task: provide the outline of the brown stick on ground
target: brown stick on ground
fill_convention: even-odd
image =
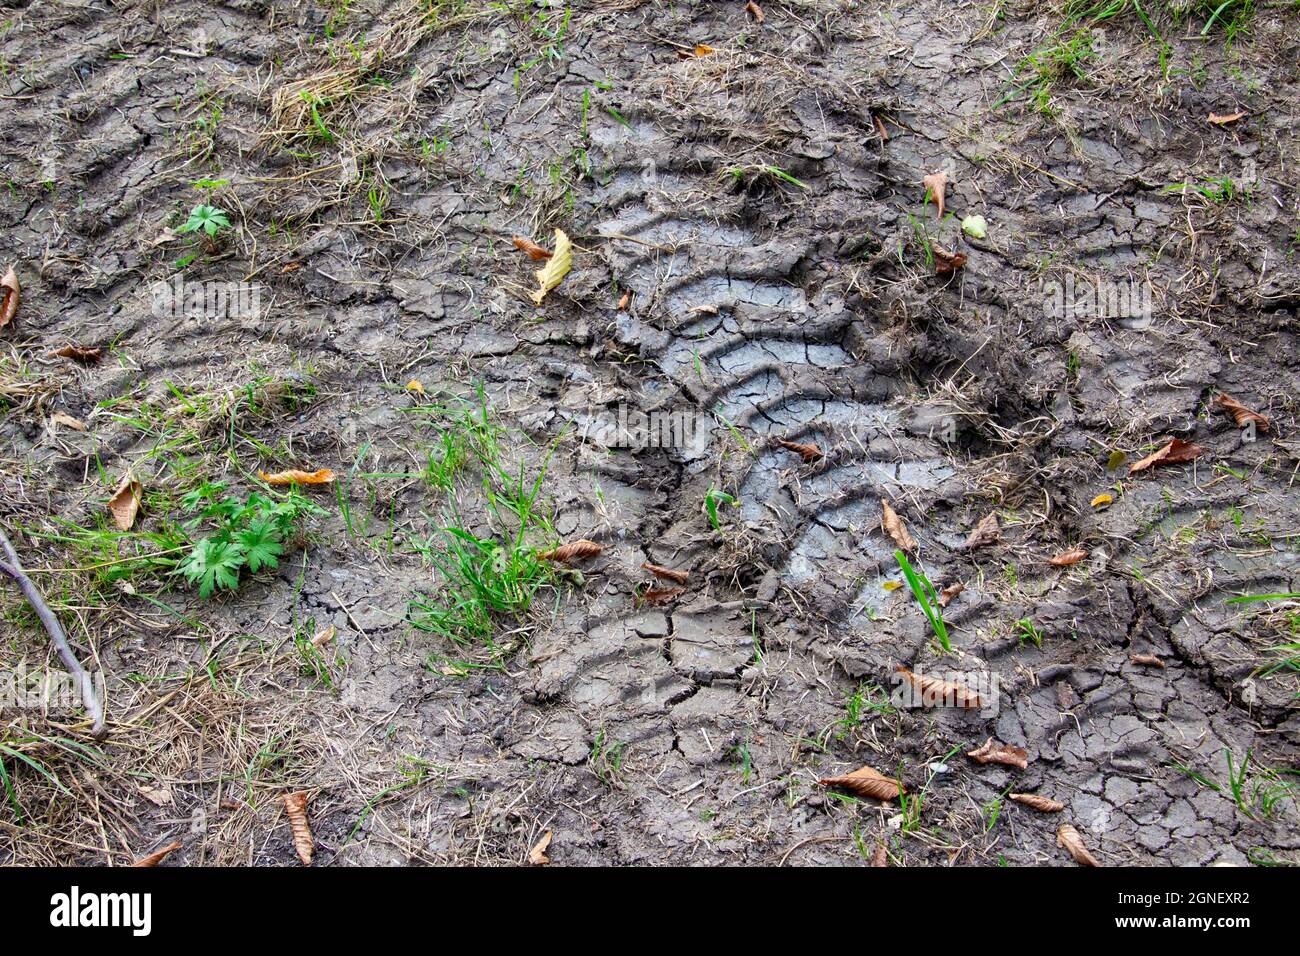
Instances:
[[[59,622],[44,600],[39,591],[24,571],[17,555],[4,530],[0,527],[0,541],[6,560],[0,560],[0,573],[7,575],[13,579],[49,634],[68,670],[81,688],[86,709],[93,721],[92,734],[96,737],[102,737],[105,731],[105,719],[100,701],[96,698],[92,684],[71,648]]]

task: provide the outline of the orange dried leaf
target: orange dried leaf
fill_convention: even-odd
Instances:
[[[884,844],[879,844],[873,854],[870,864],[871,867],[889,867],[889,858]]]
[[[1268,432],[1270,427],[1270,420],[1263,415],[1247,408],[1234,398],[1226,393],[1219,393],[1216,400],[1219,405],[1232,416],[1239,427],[1243,427],[1252,422],[1263,432]]]
[[[963,582],[956,582],[939,591],[938,602],[941,607],[946,608],[954,598],[964,591],[965,587]]]
[[[554,549],[543,552],[538,555],[540,560],[557,561],[567,563],[597,556],[603,552],[603,546],[593,541],[586,539],[578,539],[578,540],[562,545]]]
[[[873,119],[882,142],[888,142],[890,138],[884,123],[878,115],[873,114]]]
[[[88,363],[98,361],[102,355],[102,349],[78,346],[73,344],[69,344],[50,353],[56,357],[66,358],[77,362]]]
[[[528,859],[529,864],[537,866],[549,864],[550,860],[546,853],[552,839],[552,831],[548,830],[543,835],[539,841],[529,850]]]
[[[927,175],[923,179],[923,185],[927,191],[928,197],[935,203],[938,219],[942,220],[944,214],[947,179],[947,174],[942,171]]]
[[[181,842],[174,842],[132,863],[132,867],[138,868],[155,867],[170,854],[182,846]]]
[[[1020,803],[1040,812],[1049,813],[1062,812],[1065,808],[1065,804],[1037,794],[1017,793],[1010,793],[1010,799]]]
[[[964,546],[966,550],[973,550],[997,542],[1000,538],[1000,526],[995,512],[983,518],[968,537]]]
[[[319,650],[335,638],[336,634],[336,625],[330,624],[319,631],[311,640],[312,646],[317,650]]]
[[[1212,112],[1207,117],[1208,122],[1215,125],[1224,126],[1238,121],[1248,115],[1244,112],[1238,112],[1230,114],[1219,114]]]
[[[931,248],[936,274],[942,275],[950,274],[963,267],[968,261],[967,255],[963,253],[954,253],[934,243]]]
[[[1153,654],[1134,654],[1129,657],[1132,664],[1157,667],[1163,669],[1167,666],[1160,658]]]
[[[21,299],[21,287],[14,266],[11,265],[0,280],[0,286],[3,290],[2,298],[0,298],[0,328],[3,328],[13,321],[17,313]]]
[[[985,744],[975,750],[968,752],[967,756],[980,764],[994,763],[1026,769],[1028,762],[1028,754],[1024,749],[1013,745],[998,743],[991,737],[986,740]]]
[[[658,605],[670,603],[682,594],[685,589],[680,587],[674,588],[650,588],[640,593],[640,600],[641,604]]]
[[[745,7],[746,11],[751,15],[758,24],[762,24],[766,18],[763,10],[755,0],[748,0]]]
[[[1104,493],[1098,495],[1091,500],[1090,505],[1094,508],[1102,508],[1108,506],[1113,503],[1113,496],[1109,494]]]
[[[1195,444],[1178,439],[1174,439],[1154,453],[1131,465],[1128,472],[1130,476],[1149,469],[1161,464],[1173,464],[1182,463],[1193,460],[1203,454],[1204,450]]]
[[[776,443],[779,447],[798,453],[805,463],[810,463],[823,457],[823,454],[817,445],[809,443],[805,444],[798,443],[784,439],[778,439]]]
[[[629,304],[631,296],[631,290],[624,292],[617,304],[617,310],[621,311],[626,310]]]
[[[1081,836],[1075,827],[1067,823],[1060,826],[1057,835],[1057,846],[1066,848],[1077,863],[1098,868],[1102,864],[1091,854],[1084,844]]]
[[[900,549],[906,552],[915,552],[919,546],[907,530],[902,520],[897,514],[888,501],[882,499],[882,527]]]
[[[1048,560],[1049,565],[1056,567],[1066,567],[1071,566],[1080,562],[1088,556],[1089,552],[1084,549],[1071,549],[1058,554]]]
[[[828,787],[837,787],[849,790],[860,796],[884,801],[896,799],[906,792],[897,779],[884,776],[868,766],[864,766],[848,774],[820,779],[818,784]]]
[[[303,865],[311,865],[314,852],[314,843],[307,816],[308,791],[302,791],[283,795],[284,807],[290,822],[294,846]]]
[[[895,666],[895,672],[901,674],[920,696],[921,703],[924,707],[953,705],[968,709],[977,709],[983,707],[983,702],[978,693],[963,684],[917,674],[901,664]]]
[[[320,485],[333,483],[336,477],[334,472],[326,467],[312,472],[300,470],[288,470],[272,473],[257,471],[258,477],[269,485],[278,486],[293,484],[314,485]]]
[[[129,531],[135,522],[140,506],[142,487],[139,481],[135,480],[130,471],[123,475],[115,492],[106,505],[112,514],[116,525],[122,531]]]
[[[518,235],[514,235],[511,240],[516,248],[526,253],[531,260],[546,260],[552,257],[553,253],[529,239]]]
[[[660,566],[647,562],[643,562],[641,568],[646,570],[658,577],[673,581],[678,584],[686,584],[689,578],[689,572],[680,570],[675,570]]]
[[[88,432],[87,426],[79,420],[61,411],[56,411],[50,415],[50,421],[52,426],[61,425],[79,432]]]

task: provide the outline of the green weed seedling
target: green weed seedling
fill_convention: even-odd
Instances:
[[[938,595],[932,584],[924,574],[914,570],[903,550],[896,550],[895,557],[914,596],[922,608],[940,645],[946,653],[950,653],[952,649],[946,625],[943,620]]]
[[[720,530],[721,526],[718,513],[719,505],[739,505],[739,499],[711,485],[705,495],[705,508],[710,525],[715,531]]]

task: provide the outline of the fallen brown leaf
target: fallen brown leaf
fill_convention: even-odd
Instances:
[[[882,142],[888,142],[890,138],[884,123],[878,115],[873,114],[873,119]]]
[[[1089,552],[1084,549],[1071,549],[1058,554],[1048,560],[1049,565],[1056,567],[1067,567],[1078,563],[1083,560],[1088,556]]]
[[[1245,112],[1238,112],[1230,114],[1219,114],[1211,112],[1206,119],[1212,124],[1221,126],[1230,124],[1238,121],[1247,115]]]
[[[847,774],[820,779],[818,784],[828,787],[837,787],[849,790],[860,796],[884,801],[896,799],[907,792],[897,779],[884,776],[867,765]]]
[[[336,625],[330,624],[319,631],[311,640],[312,646],[318,651],[336,637]]]
[[[1234,398],[1226,393],[1219,393],[1216,400],[1219,405],[1232,416],[1239,427],[1243,427],[1252,422],[1263,432],[1268,432],[1270,427],[1270,420],[1265,416],[1247,408]]]
[[[980,521],[968,537],[964,545],[965,550],[973,550],[997,542],[1000,538],[1000,527],[995,511]]]
[[[57,411],[51,414],[50,419],[51,423],[55,425],[61,425],[79,432],[86,432],[88,429],[86,425],[79,420],[61,411]]]
[[[1204,450],[1195,444],[1178,439],[1174,439],[1154,453],[1131,465],[1128,472],[1129,476],[1149,469],[1160,464],[1173,464],[1182,463],[1193,460],[1203,454]]]
[[[620,311],[626,310],[629,304],[631,296],[631,291],[629,290],[623,293],[617,304],[617,309]]]
[[[749,0],[746,4],[745,9],[755,20],[758,24],[762,24],[765,20],[765,15],[761,7],[753,0]]]
[[[102,356],[102,348],[85,347],[69,344],[50,353],[55,357],[66,358],[77,362],[88,363],[98,361]]]
[[[283,795],[283,801],[287,816],[289,817],[294,846],[303,865],[311,865],[314,852],[314,842],[308,822],[307,813],[308,791],[300,791],[295,793]]]
[[[936,274],[942,275],[952,273],[961,268],[967,263],[968,259],[967,255],[963,253],[954,253],[934,243],[931,247]]]
[[[917,674],[901,664],[895,666],[895,672],[901,674],[921,697],[922,705],[927,707],[945,705],[950,703],[966,709],[977,709],[983,706],[983,702],[978,693],[963,684]]]
[[[916,552],[918,545],[907,530],[902,520],[887,500],[881,499],[882,513],[882,527],[900,549],[905,552]]]
[[[174,842],[132,863],[132,867],[136,868],[155,867],[170,854],[183,846],[180,842]]]
[[[947,179],[947,174],[941,171],[927,175],[923,179],[923,185],[926,189],[929,197],[935,203],[938,219],[942,220],[944,214]]]
[[[1067,849],[1078,864],[1097,867],[1102,865],[1086,848],[1079,832],[1069,823],[1060,825],[1058,831],[1056,845]]]
[[[675,570],[660,566],[647,562],[643,562],[641,568],[646,570],[658,577],[673,581],[678,584],[686,584],[689,578],[689,572],[680,570]]]
[[[162,807],[173,802],[173,794],[169,789],[161,787],[153,787],[146,785],[140,785],[139,789],[142,796],[151,803],[158,807]]]
[[[553,253],[529,239],[518,235],[514,235],[511,240],[516,248],[526,253],[531,260],[546,260],[551,258]]]
[[[701,43],[697,43],[692,50],[682,49],[678,49],[678,57],[684,59],[697,58],[707,56],[715,52],[715,48],[706,44]]]
[[[301,262],[292,261],[285,264],[281,269],[281,274],[289,274],[298,271],[302,266]]]
[[[783,439],[778,439],[776,443],[780,447],[798,453],[802,458],[805,463],[810,463],[823,457],[823,454],[816,444],[803,444]]]
[[[967,756],[980,764],[994,763],[1026,769],[1028,762],[1028,754],[1024,749],[1013,745],[998,743],[991,737],[986,740],[985,744],[975,750],[968,752]]]
[[[1065,808],[1065,804],[1037,794],[1011,793],[1009,798],[1040,812],[1049,813],[1062,812]]]
[[[1134,654],[1129,657],[1132,664],[1157,667],[1163,669],[1166,667],[1165,663],[1154,654]]]
[[[12,264],[0,280],[0,288],[3,288],[3,296],[0,300],[0,329],[12,322],[17,313],[21,299],[21,287],[14,268]]]
[[[546,853],[552,839],[552,831],[548,830],[543,835],[536,845],[531,848],[528,855],[528,862],[532,865],[538,866],[549,864],[550,860]]]
[[[140,482],[134,479],[129,470],[122,477],[116,490],[107,505],[119,530],[129,531],[135,522],[140,506],[142,487]]]
[[[871,867],[889,867],[889,862],[888,854],[884,845],[879,844],[873,854],[870,864]]]
[[[963,582],[956,582],[939,591],[938,602],[941,607],[946,608],[954,598],[964,591],[965,587]]]
[[[293,469],[272,473],[261,471],[257,472],[258,477],[269,485],[276,486],[294,484],[315,485],[332,484],[335,480],[335,474],[331,469],[324,468],[311,472]]]
[[[603,546],[587,539],[579,539],[560,546],[554,549],[539,553],[538,559],[568,563],[597,556],[603,552]]]
[[[649,588],[642,592],[639,597],[642,604],[659,605],[670,603],[683,593],[685,589],[680,587],[674,588]]]

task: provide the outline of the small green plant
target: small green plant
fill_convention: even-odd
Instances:
[[[719,505],[739,505],[737,498],[710,485],[705,497],[705,508],[710,525],[715,531],[720,530],[721,526],[718,513]]]
[[[199,204],[192,209],[187,220],[180,228],[180,233],[190,233],[201,232],[207,236],[209,240],[215,239],[222,231],[230,229],[231,225],[226,213],[218,207],[205,204]]]
[[[182,498],[182,505],[187,512],[199,512],[185,527],[192,537],[206,524],[208,533],[194,540],[193,549],[176,570],[192,585],[199,588],[200,597],[207,598],[218,590],[237,590],[243,570],[256,574],[264,568],[276,568],[287,545],[298,537],[303,518],[324,513],[318,506],[292,490],[283,500],[275,501],[255,492],[243,500],[233,496],[220,497],[225,490],[225,482],[205,483]]]
[[[598,730],[590,752],[588,764],[593,773],[602,784],[613,788],[622,769],[625,743],[609,741],[603,727]]]
[[[940,645],[947,654],[952,650],[948,632],[940,609],[938,595],[932,584],[924,574],[915,570],[902,550],[896,550],[895,557],[914,596],[922,608]]]
[[[1019,646],[1023,648],[1027,640],[1037,648],[1041,648],[1045,634],[1028,616],[1017,620],[1015,626]]]

